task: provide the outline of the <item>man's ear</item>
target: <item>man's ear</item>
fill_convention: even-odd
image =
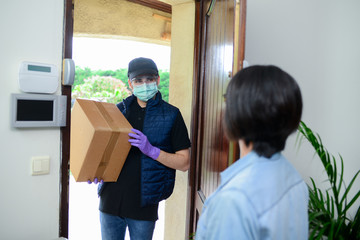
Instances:
[[[157,87],[159,85],[160,81],[160,76],[158,76],[157,81],[156,80],[157,83]]]
[[[133,87],[130,79],[128,79],[128,83],[130,88],[133,90]]]

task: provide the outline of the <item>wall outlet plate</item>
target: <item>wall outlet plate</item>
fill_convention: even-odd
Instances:
[[[48,156],[40,156],[36,157],[32,157],[31,159],[32,163],[32,175],[42,175],[49,174],[50,170],[50,157]]]

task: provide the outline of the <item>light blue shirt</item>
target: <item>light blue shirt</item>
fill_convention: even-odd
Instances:
[[[261,240],[266,239],[281,240],[308,239],[308,188],[302,178],[292,165],[279,153],[274,154],[271,158],[259,157],[255,152],[251,152],[237,161],[221,173],[221,183],[217,190],[205,201],[196,231],[196,240],[248,240],[252,239]]]

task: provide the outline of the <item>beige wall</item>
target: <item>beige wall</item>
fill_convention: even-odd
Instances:
[[[165,45],[170,45],[170,41],[162,39],[162,35],[167,29],[166,20],[160,17],[171,18],[171,14],[166,13],[123,0],[110,0],[106,1],[96,0],[75,0],[74,7],[74,16],[75,20],[74,25],[74,36],[86,36],[90,35],[94,37],[121,38],[129,39]]]
[[[194,46],[195,3],[191,1],[192,2],[172,6],[173,23],[172,30],[171,55],[170,76],[170,81],[169,102],[174,105],[180,108],[189,131],[190,129],[192,96],[193,72]],[[174,192],[170,198],[166,201],[165,218],[165,240],[188,239],[185,228],[186,224],[187,195],[188,177],[188,172],[177,171],[176,182]]]

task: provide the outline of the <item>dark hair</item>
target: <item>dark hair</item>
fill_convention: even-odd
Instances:
[[[236,140],[243,139],[247,145],[252,142],[254,151],[261,156],[269,157],[275,153],[284,149],[286,140],[289,135],[297,129],[301,118],[302,108],[302,99],[299,87],[295,80],[288,74],[276,66],[262,66],[258,65],[248,67],[238,72],[231,80],[227,88],[226,97],[226,106],[224,123],[227,136],[230,140]]]

